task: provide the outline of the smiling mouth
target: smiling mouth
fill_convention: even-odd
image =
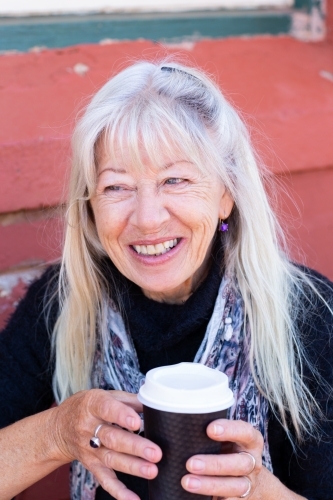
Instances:
[[[178,244],[180,240],[180,238],[176,239],[166,240],[165,242],[159,243],[155,245],[133,245],[132,247],[136,252],[137,253],[141,255],[156,256],[162,255],[168,252]]]

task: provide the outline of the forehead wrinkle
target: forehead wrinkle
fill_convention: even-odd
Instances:
[[[165,170],[179,163],[184,163],[184,162],[192,164],[194,163],[186,159],[181,159],[179,160],[178,160],[168,163],[164,165],[163,165],[162,169]]]

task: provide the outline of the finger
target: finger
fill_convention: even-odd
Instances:
[[[103,425],[98,434],[102,444],[107,448],[111,450],[142,458],[155,463],[161,460],[162,456],[162,452],[159,446],[145,438],[111,425]]]
[[[189,472],[194,474],[218,476],[247,476],[254,471],[253,465],[253,461],[248,454],[230,453],[232,454],[208,455],[197,455],[190,458],[186,463],[186,467]]]
[[[118,479],[115,473],[106,467],[101,465],[97,466],[90,469],[103,489],[109,493],[113,497],[118,500],[141,500],[135,493],[130,490],[120,481]]]
[[[147,479],[152,479],[156,477],[158,473],[158,469],[156,465],[139,458],[128,455],[103,448],[100,451],[99,458],[104,465],[110,469],[111,469]]]
[[[102,390],[93,390],[89,403],[89,412],[98,419],[117,424],[122,427],[132,430],[138,430],[141,425],[141,419],[134,409],[127,405],[119,401],[114,397],[113,397],[111,392]]]
[[[123,403],[126,404],[132,408],[137,412],[141,413],[143,412],[143,408],[142,403],[140,403],[137,397],[137,394],[133,394],[123,391],[110,391],[110,392],[114,398]]]
[[[187,475],[182,478],[181,483],[184,489],[190,492],[203,495],[227,498],[238,498],[246,492],[249,486],[249,479],[246,477],[218,477],[190,475]]]
[[[254,450],[260,451],[260,457],[263,447],[263,438],[260,432],[255,429],[251,424],[240,420],[231,420],[219,419],[209,424],[207,428],[207,435],[212,439],[223,442],[224,441],[236,443],[241,450],[249,451]]]

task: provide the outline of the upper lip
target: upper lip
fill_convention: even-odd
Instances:
[[[140,245],[154,245],[168,241],[181,238],[174,236],[167,236],[165,237],[164,237],[152,240],[153,239],[145,240],[136,240],[135,242],[131,242],[130,244],[131,246]]]

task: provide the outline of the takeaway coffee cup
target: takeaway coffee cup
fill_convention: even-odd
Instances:
[[[149,500],[198,500],[198,495],[185,491],[181,485],[181,478],[188,473],[185,464],[190,457],[197,454],[217,454],[221,452],[221,443],[210,439],[205,432],[209,423],[219,418],[226,418],[228,409],[234,402],[232,392],[229,388],[227,376],[221,372],[196,363],[180,363],[180,364],[156,368],[147,372],[145,384],[140,388],[138,398],[144,409],[145,437],[159,445],[163,454],[161,461],[157,464],[159,469],[158,476],[149,482]],[[200,500],[209,500],[213,497],[200,495]]]

